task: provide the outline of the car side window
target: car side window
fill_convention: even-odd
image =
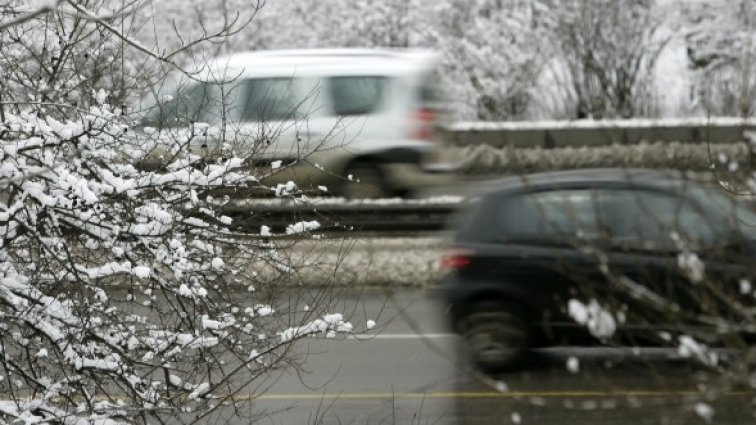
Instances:
[[[589,190],[549,190],[551,191],[531,192],[505,198],[498,204],[497,219],[501,232],[500,239],[512,241],[537,239],[542,240],[546,239],[556,242],[568,243],[577,238],[594,238],[598,235],[600,227],[597,222],[596,208],[594,194]]]
[[[378,109],[383,98],[386,84],[386,78],[375,76],[342,76],[328,78],[328,87],[334,115],[341,116],[346,116],[370,114]]]
[[[634,189],[603,189],[585,190],[561,189],[526,193],[505,198],[498,205],[497,218],[504,240],[535,239],[561,243],[575,242],[579,239],[610,239],[615,242],[652,243],[656,246],[671,244],[673,231],[688,241],[710,242],[716,240],[716,231],[711,222],[689,199],[660,192]]]
[[[639,240],[670,244],[673,231],[687,240],[706,242],[715,240],[716,232],[712,224],[712,219],[705,216],[692,201],[683,197],[656,191],[640,190],[617,190],[608,192],[602,198],[602,207],[603,213],[615,239],[628,241]]]
[[[295,79],[285,77],[283,78],[269,78],[249,79],[244,81],[239,85],[243,93],[241,100],[241,120],[248,122],[260,122],[293,120],[298,118],[297,111],[298,101],[295,91]]]

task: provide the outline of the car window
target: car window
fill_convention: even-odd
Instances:
[[[566,242],[579,236],[590,237],[595,237],[598,233],[596,210],[592,192],[588,190],[561,190],[528,193],[504,199],[498,207],[498,219],[503,239],[510,240],[551,239],[549,240]]]
[[[299,101],[296,95],[293,78],[261,78],[259,79],[249,79],[242,82],[239,87],[243,93],[241,108],[241,121],[252,122],[282,121],[297,119],[297,109]]]
[[[144,126],[164,128],[180,127],[199,122],[214,122],[217,118],[218,105],[213,105],[217,100],[217,85],[209,83],[196,83],[178,88],[173,95],[170,95],[170,99],[155,106],[143,121]]]
[[[533,239],[567,243],[583,239],[609,238],[618,242],[652,242],[656,245],[670,245],[673,231],[688,240],[711,241],[716,239],[716,233],[711,221],[689,200],[661,192],[638,190],[582,190],[553,190],[527,193],[503,199],[497,207],[497,215],[503,239],[512,241]]]
[[[368,114],[377,110],[383,98],[386,84],[386,78],[373,76],[350,76],[348,77],[333,77],[328,79],[328,86],[334,115],[340,116],[361,115]]]
[[[700,209],[688,198],[662,192],[643,190],[613,190],[602,192],[600,208],[606,223],[611,230],[612,237],[618,240],[629,241],[647,241],[667,244],[671,242],[673,232],[691,241],[712,241],[717,237],[711,217],[706,217]]]
[[[710,215],[718,217],[731,232],[740,233],[747,238],[756,240],[756,211],[739,197],[727,195],[722,188],[718,186],[712,187],[695,187],[689,192],[698,199],[700,204],[706,207]]]

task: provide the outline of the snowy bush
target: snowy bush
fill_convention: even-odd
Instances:
[[[751,169],[751,148],[746,143],[730,144],[691,144],[675,142],[658,142],[633,145],[617,145],[594,147],[536,148],[515,148],[507,147],[499,148],[488,145],[469,146],[461,148],[455,148],[457,157],[464,158],[463,172],[470,175],[485,176],[599,167],[630,167],[672,169],[699,172],[718,170],[725,174],[735,172],[746,175]]]
[[[138,91],[136,71],[140,63],[173,67],[176,52],[152,51],[131,38],[128,28],[141,4],[75,0],[63,2],[14,2],[0,7],[0,63],[5,75],[0,87],[0,369],[0,423],[148,423],[191,410],[196,421],[240,391],[265,372],[298,364],[287,357],[292,340],[313,333],[351,332],[352,327],[345,318],[334,319],[314,303],[305,313],[276,306],[278,282],[296,280],[295,267],[270,244],[253,239],[241,240],[227,230],[234,222],[220,213],[211,193],[220,187],[233,190],[257,183],[257,177],[239,167],[246,158],[230,158],[220,163],[203,163],[185,149],[198,134],[192,128],[163,148],[168,154],[158,168],[149,170],[136,166],[161,143],[158,135],[140,130],[119,103]],[[256,262],[275,265],[280,278],[256,285],[255,272],[248,267]],[[226,35],[236,26],[232,18],[218,32],[191,40],[183,39],[178,49]],[[315,225],[307,222],[293,227],[303,238]],[[295,326],[298,331],[286,338],[279,336]]]

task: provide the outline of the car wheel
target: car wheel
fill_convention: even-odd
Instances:
[[[386,184],[383,174],[377,164],[367,161],[358,161],[349,165],[344,176],[348,178],[341,187],[341,195],[350,199],[369,199],[390,197],[392,195]]]
[[[531,342],[528,327],[522,316],[504,306],[496,307],[487,306],[483,308],[478,307],[463,319],[460,328],[474,364],[483,371],[494,372],[509,369],[519,361]]]

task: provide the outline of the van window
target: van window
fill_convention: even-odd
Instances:
[[[334,77],[330,78],[328,83],[333,109],[333,113],[338,116],[362,115],[374,112],[378,107],[382,99],[384,94],[386,78],[373,76],[351,76],[347,77]]]
[[[296,119],[298,102],[295,94],[294,85],[295,80],[291,78],[261,78],[259,79],[249,79],[242,82],[241,87],[243,94],[241,108],[242,112],[241,117],[242,121],[253,122],[280,121]]]
[[[206,83],[196,83],[191,85],[182,87],[176,90],[176,94],[168,101],[157,105],[153,111],[146,116],[142,123],[146,126],[160,128],[168,128],[186,126],[192,123],[203,122],[209,123],[218,117],[213,116],[213,104],[217,89],[217,85]]]

